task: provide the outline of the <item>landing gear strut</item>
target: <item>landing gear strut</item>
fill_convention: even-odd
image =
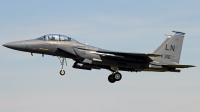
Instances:
[[[65,62],[67,67],[67,63],[66,58],[62,57],[58,57],[58,58],[60,61],[62,67],[60,71],[60,75],[63,75],[61,76],[65,75],[65,70],[63,70],[63,66]]]
[[[122,75],[118,72],[114,72],[116,73],[112,73],[112,74],[108,76],[108,81],[111,83],[115,83],[113,82],[120,81],[122,79]]]

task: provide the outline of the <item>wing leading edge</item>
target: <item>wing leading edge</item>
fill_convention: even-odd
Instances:
[[[147,54],[143,53],[135,53],[121,52],[107,51],[96,51],[96,53],[99,53],[106,56],[110,56],[119,58],[134,57],[138,57],[143,58],[149,61],[150,62],[154,61],[149,57],[155,57],[162,56],[158,54],[146,53]]]

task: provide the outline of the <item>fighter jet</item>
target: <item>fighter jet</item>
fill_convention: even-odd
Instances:
[[[66,57],[75,61],[72,67],[78,69],[88,70],[97,69],[106,69],[112,72],[108,77],[108,82],[113,83],[122,79],[122,75],[119,71],[141,72],[142,71],[165,72],[180,72],[181,70],[177,68],[183,68],[196,67],[192,65],[183,65],[179,64],[181,53],[183,41],[185,33],[177,31],[173,31],[175,34],[172,36],[168,35],[166,40],[152,53],[141,53],[123,52],[119,52],[107,50],[95,47],[89,45],[83,44],[70,37],[58,34],[51,34],[45,35],[35,39],[29,40],[20,41],[12,42],[5,44],[3,46],[16,50],[27,52],[30,52],[33,56],[33,53],[38,53],[43,55],[50,55],[59,57],[62,67],[60,71],[60,75],[65,75],[65,71],[62,66],[66,64]]]

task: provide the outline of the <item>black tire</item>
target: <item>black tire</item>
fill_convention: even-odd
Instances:
[[[117,72],[113,74],[113,77],[115,81],[120,81],[122,79],[122,75],[118,72]]]
[[[60,75],[63,75],[61,76],[65,75],[65,70],[60,70]]]
[[[108,77],[108,81],[111,83],[114,83],[115,81],[114,76],[113,75],[109,75]]]

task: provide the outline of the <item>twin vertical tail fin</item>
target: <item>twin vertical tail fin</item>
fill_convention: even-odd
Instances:
[[[156,57],[152,58],[153,60],[161,62],[168,64],[173,64],[171,63],[178,64],[179,64],[180,60],[181,53],[182,49],[183,41],[185,33],[176,31],[172,31],[175,33],[173,36],[168,36],[166,40],[154,51],[155,54],[159,54],[161,55],[160,57]]]

